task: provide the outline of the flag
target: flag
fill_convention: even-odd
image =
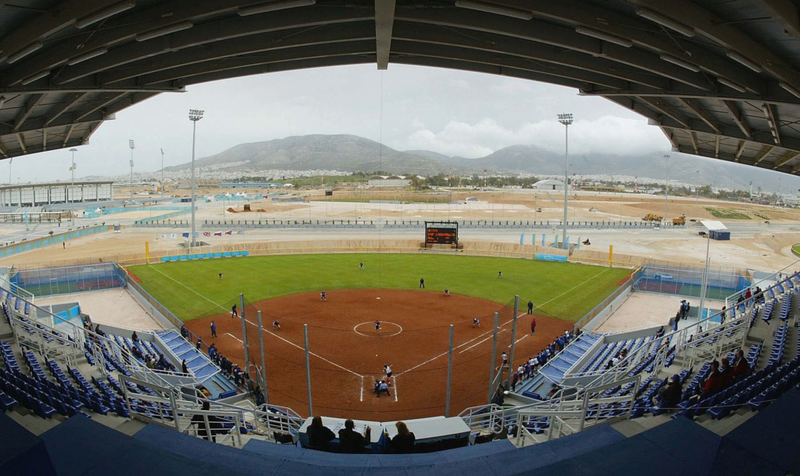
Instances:
[[[525,232],[521,233],[520,240],[520,245],[523,245],[524,243],[524,233]]]
[[[194,234],[193,234],[195,238],[199,237],[199,232],[194,232]]]
[[[172,232],[171,237],[173,239],[177,238],[177,236],[174,232],[173,234]]]
[[[242,235],[246,232],[243,230],[239,230],[238,233],[240,235]]]
[[[204,231],[203,236],[207,237],[211,236],[211,233],[209,232],[205,232]]]
[[[162,234],[161,237],[162,239],[166,239],[167,237],[167,235],[166,234]]]
[[[226,233],[224,234],[228,235],[232,235],[232,230],[229,230],[224,232]]]
[[[215,233],[214,231],[214,236],[222,236],[222,232],[218,231],[216,231]]]
[[[185,238],[189,238],[189,232],[184,232],[183,234],[182,232],[182,237]]]

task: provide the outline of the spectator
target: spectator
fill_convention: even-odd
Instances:
[[[184,339],[188,339],[189,333],[188,335],[188,330],[185,325],[182,325],[181,329],[180,330],[181,335]]]
[[[364,448],[370,444],[371,428],[366,426],[365,434],[363,435],[354,430],[354,422],[349,419],[345,421],[345,428],[341,429],[338,434],[339,440],[339,452],[344,453],[359,453],[364,452]]]
[[[701,390],[701,397],[704,398],[712,395],[721,389],[723,385],[723,377],[719,370],[719,364],[716,360],[712,362],[710,372]]]
[[[209,440],[209,436],[211,436],[211,440],[215,442],[214,434],[222,432],[221,428],[222,426],[216,416],[197,414],[192,417],[191,422],[197,426],[197,436],[201,437],[204,439]],[[205,399],[202,404],[202,411],[210,411],[210,403]],[[208,424],[206,425],[206,419],[207,417]]]
[[[661,326],[655,335],[655,338],[659,338],[665,335],[665,330],[664,326]]]
[[[732,367],[730,365],[727,357],[721,359],[720,372],[722,376],[722,388],[726,388],[728,386],[733,382],[734,376]]]
[[[131,340],[136,343],[140,342],[139,341],[139,339],[137,333],[134,331],[132,334]]]
[[[201,350],[202,341],[201,338],[198,337],[196,345],[196,349],[199,350]]]
[[[143,359],[143,355],[138,347],[139,346],[133,345],[131,349],[131,352],[135,358],[142,360]]]
[[[335,439],[335,435],[333,431],[323,425],[322,418],[319,416],[315,416],[306,431],[307,437],[308,435],[309,446],[315,449],[325,451],[329,451],[329,444],[331,440]]]
[[[737,380],[747,376],[750,372],[751,368],[749,362],[745,358],[742,349],[738,350],[734,359],[733,368],[733,375],[735,380]]]
[[[186,374],[190,373],[189,372],[186,360],[184,359],[182,362],[182,373]]]
[[[518,382],[519,376],[520,375],[516,372],[515,371],[512,375],[512,379],[511,384],[512,391],[516,391],[516,386]]]
[[[95,333],[100,336],[104,336],[106,335],[105,332],[100,329],[100,325],[98,323],[95,328]]]
[[[496,405],[501,406],[504,404],[505,390],[505,389],[502,384],[498,386],[498,387],[492,400],[492,403]]]
[[[389,448],[392,453],[414,453],[415,437],[414,432],[410,432],[406,424],[399,420],[395,425],[397,429],[397,434],[389,443]]]
[[[554,384],[550,391],[547,393],[546,398],[549,399],[553,398],[556,394],[557,392],[561,390],[561,389],[560,385]]]
[[[680,403],[682,394],[682,383],[678,374],[672,376],[671,381],[659,391],[657,398],[659,407],[665,409],[673,409]]]
[[[726,306],[723,305],[720,315],[720,325],[724,325],[726,318],[726,313],[727,309]]]

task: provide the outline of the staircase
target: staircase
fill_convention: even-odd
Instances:
[[[222,375],[219,368],[210,360],[208,356],[185,340],[179,333],[170,330],[155,333],[158,338],[155,342],[159,345],[163,343],[166,347],[165,351],[172,353],[177,360],[178,366],[185,359],[189,369],[194,375],[198,382],[202,383],[212,393],[212,398],[217,398],[222,394],[237,393],[237,387],[232,382]]]

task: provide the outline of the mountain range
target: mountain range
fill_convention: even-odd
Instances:
[[[383,171],[395,174],[409,173],[427,175],[440,173],[461,174],[482,173],[484,169],[492,173],[520,173],[542,175],[562,175],[564,170],[564,156],[532,145],[512,145],[480,158],[453,157],[426,150],[399,151],[365,138],[352,135],[306,135],[237,145],[218,154],[196,160],[196,165],[232,172],[252,173],[262,170],[334,170],[346,172],[368,172]],[[658,152],[638,155],[586,154],[570,154],[569,169],[571,174],[600,176],[621,175],[662,180],[668,175],[672,182],[728,188],[747,189],[752,181],[754,189],[760,187],[766,191],[777,190],[780,176],[782,181],[781,189],[784,193],[800,189],[800,178],[750,166],[679,153],[670,153],[668,158]],[[188,163],[165,169],[175,171],[189,169]]]

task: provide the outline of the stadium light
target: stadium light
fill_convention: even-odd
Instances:
[[[75,24],[76,28],[81,29],[108,18],[114,15],[135,7],[135,0],[130,0],[115,4],[104,9],[79,19]]]
[[[737,83],[734,82],[726,79],[722,77],[719,77],[718,80],[719,83],[729,87],[741,93],[747,92],[746,91],[746,89],[742,86]]]
[[[40,49],[44,46],[42,42],[35,42],[7,57],[7,63],[12,64]]]
[[[562,242],[567,250],[567,230],[568,208],[568,128],[573,122],[573,113],[562,113],[557,115],[558,117],[558,121],[565,126],[565,170],[564,193],[564,208],[563,231],[563,238]]]
[[[506,16],[523,20],[531,20],[533,16],[532,12],[520,10],[513,8],[481,2],[482,1],[462,0],[456,0],[455,5],[457,7],[479,11],[489,13]]]
[[[142,33],[136,35],[134,39],[138,42],[142,42],[159,37],[167,35],[192,28],[194,22],[188,21],[183,22],[152,30]]]
[[[32,75],[20,81],[23,86],[27,86],[27,85],[45,77],[49,75],[50,74],[50,70],[45,70],[38,73]]]
[[[75,57],[67,61],[67,65],[72,66],[84,62],[102,55],[108,52],[108,48],[100,48]]]
[[[195,154],[196,132],[196,127],[197,121],[201,120],[205,110],[189,109],[189,118],[193,125],[192,153],[191,168],[191,246],[193,249],[196,245],[195,231],[196,227],[195,220]]]
[[[626,48],[629,48],[633,46],[633,41],[626,39],[603,32],[596,30],[579,26],[575,28],[575,31],[580,34],[603,40]]]
[[[131,158],[129,163],[130,165],[130,200],[132,203],[133,199],[133,165],[134,167],[133,155],[135,147],[134,142],[133,140],[129,140],[129,147],[131,151]]]
[[[276,1],[261,5],[239,9],[237,13],[240,16],[247,16],[270,12],[299,7],[315,5],[317,0],[282,0],[280,1]]]
[[[694,29],[658,13],[645,9],[640,8],[636,10],[636,14],[642,17],[650,20],[664,27],[669,28],[688,37],[694,37],[695,33]]]
[[[752,70],[757,73],[763,72],[763,70],[758,64],[738,53],[734,51],[727,51],[727,56],[735,61]]]
[[[77,148],[72,148],[68,150],[72,153],[71,165],[70,169],[71,173],[71,183],[70,196],[67,197],[68,201],[72,201],[68,199],[74,194],[74,173],[76,168],[75,159],[75,152],[77,152]],[[74,212],[71,211],[72,222],[72,226],[76,225],[75,224]]]
[[[800,90],[784,82],[779,82],[780,86],[785,90],[798,98],[800,98]]]
[[[691,71],[696,72],[700,72],[700,68],[694,64],[688,62],[676,57],[669,55],[663,54],[659,56],[662,60],[684,68]]]

